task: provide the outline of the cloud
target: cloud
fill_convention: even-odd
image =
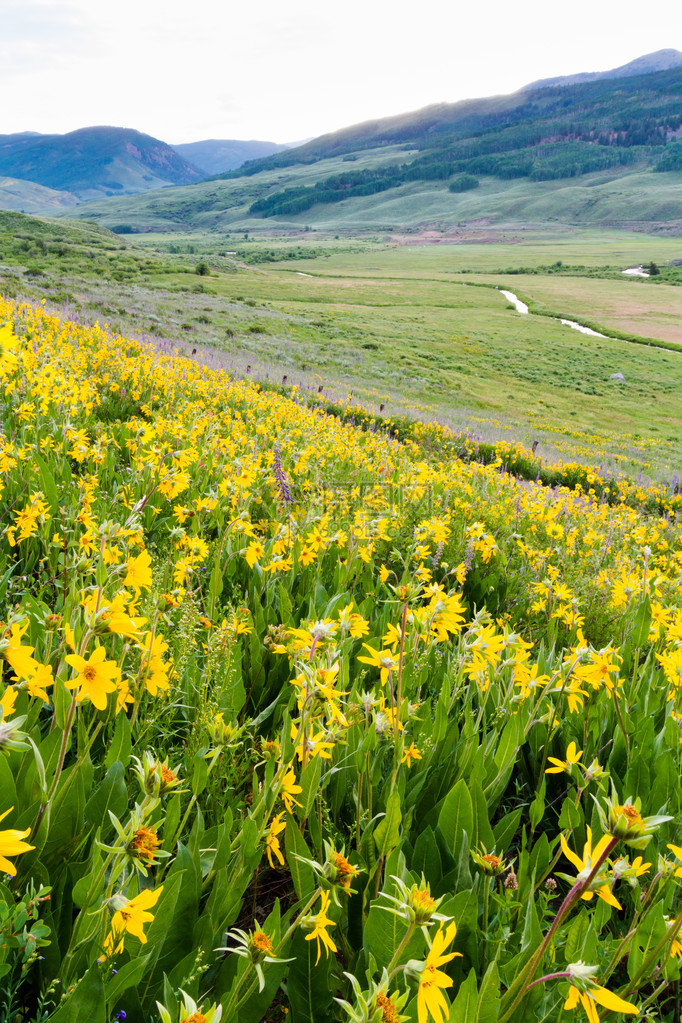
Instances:
[[[83,48],[88,40],[88,24],[82,8],[72,3],[56,3],[51,0],[1,0],[0,9],[3,26],[3,58],[0,73],[3,77],[23,72],[30,73],[46,69],[46,65],[59,64]]]

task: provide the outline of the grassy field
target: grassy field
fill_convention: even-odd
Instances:
[[[71,216],[94,220],[114,230],[123,226],[130,230],[144,232],[255,232],[266,235],[283,230],[300,231],[306,227],[331,233],[421,231],[427,228],[446,235],[483,225],[537,225],[553,231],[564,224],[588,227],[655,230],[663,234],[679,232],[682,221],[682,172],[658,173],[638,168],[618,175],[611,171],[552,181],[505,180],[482,176],[479,188],[469,192],[451,193],[446,182],[411,182],[382,193],[314,207],[299,214],[264,219],[249,213],[249,205],[266,194],[293,186],[309,186],[333,175],[405,161],[411,154],[399,146],[361,152],[351,164],[340,158],[323,160],[313,165],[264,171],[252,177],[202,182],[191,186],[84,203]]]
[[[10,268],[4,291],[44,301],[54,309],[192,354],[211,365],[223,365],[236,374],[306,388],[334,400],[350,398],[391,415],[410,414],[438,420],[486,439],[539,440],[545,457],[573,457],[670,476],[682,462],[682,358],[673,352],[581,335],[545,316],[520,316],[492,285],[507,286],[550,310],[673,342],[682,300],[682,287],[621,278],[618,268],[652,259],[663,266],[681,253],[677,239],[610,232],[508,232],[485,243],[486,234],[474,233],[462,244],[415,245],[335,238],[311,232],[293,237],[221,240],[214,235],[151,236],[130,241],[84,225],[73,227],[62,221],[21,232],[8,213],[0,251]],[[549,266],[559,259],[576,272],[520,274],[514,270]],[[625,386],[610,380],[611,373],[623,373]],[[208,274],[197,275],[203,261]]]
[[[417,1023],[597,1020],[595,1001],[613,1018],[673,1020],[679,967],[671,955],[682,939],[681,762],[682,494],[569,464],[555,477],[519,446],[467,446],[434,424],[389,425],[310,403],[92,326],[0,300],[0,398],[4,520],[0,532],[0,585],[7,618],[0,625],[0,943],[0,1017],[4,1023]],[[494,292],[456,285],[474,305],[451,306],[463,318],[494,313],[480,303]]]

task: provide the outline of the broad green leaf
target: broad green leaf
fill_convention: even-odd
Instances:
[[[495,826],[493,831],[495,842],[495,847],[499,853],[505,852],[516,833],[522,816],[522,810],[518,809],[509,814],[505,814]]]
[[[307,900],[313,893],[315,886],[315,880],[312,868],[301,862],[300,857],[312,859],[311,853],[295,821],[288,818],[284,837],[286,861],[290,871],[296,893],[300,901]]]
[[[431,827],[427,826],[418,836],[415,845],[410,866],[412,871],[418,875],[423,874],[427,882],[434,886],[443,875],[443,866],[435,835]]]
[[[462,842],[462,837],[464,833],[470,838],[474,831],[474,819],[472,802],[468,787],[464,780],[460,779],[446,797],[441,808],[438,820],[438,824],[449,848],[453,851],[456,861]]]
[[[60,1006],[56,1013],[50,1017],[50,1023],[107,1023],[109,1016],[107,1012],[104,989],[99,964],[94,964],[78,983],[75,989]]]
[[[300,820],[306,820],[310,814],[316,799],[320,792],[320,782],[322,762],[321,757],[313,757],[302,772],[300,778],[301,793],[297,795],[297,799],[301,806],[296,808]]]
[[[374,839],[379,857],[384,857],[400,843],[400,826],[402,818],[400,803],[400,797],[396,789],[388,796],[385,815],[379,822],[374,831]]]
[[[111,1006],[113,1012],[116,1007],[116,1001],[124,991],[131,987],[137,987],[144,975],[150,955],[137,956],[124,965],[118,968],[117,972],[107,983],[105,989],[107,1004]]]
[[[559,827],[562,831],[575,830],[581,826],[583,822],[583,815],[582,808],[576,805],[574,796],[570,795],[563,800],[561,813],[559,819]]]
[[[474,1023],[477,1018],[477,1012],[479,1001],[475,970],[471,969],[465,981],[460,986],[456,996],[451,1006],[448,1023]]]
[[[629,977],[632,979],[637,973],[666,933],[663,906],[659,901],[644,918],[637,928],[632,943],[627,965]],[[650,965],[652,970],[656,963],[652,961]],[[661,955],[666,950],[662,948]]]
[[[301,929],[296,929],[289,954],[293,959],[288,972],[287,992],[291,1013],[291,1023],[326,1023],[333,1018],[333,994],[330,973],[335,960],[333,953],[328,953],[320,941],[319,959],[318,957],[317,939],[309,940]],[[334,928],[330,927],[327,932],[334,943]]]
[[[476,1019],[478,1023],[497,1023],[499,1016],[500,994],[500,983],[497,965],[494,961],[488,968],[482,981],[477,1006]]]
[[[116,717],[114,733],[108,748],[104,763],[107,768],[111,768],[116,761],[120,761],[125,769],[128,765],[132,749],[132,741],[131,736],[130,723],[125,713],[121,712]]]
[[[128,802],[128,795],[125,783],[125,774],[123,764],[117,760],[111,767],[101,783],[91,796],[85,807],[85,822],[94,829],[100,828],[105,822],[109,823],[108,812],[112,812],[117,818],[122,818],[127,810]]]
[[[631,638],[636,647],[640,647],[644,645],[648,639],[652,616],[651,602],[647,594],[640,605],[636,614],[632,629]]]
[[[484,845],[489,852],[495,845],[495,838],[489,822],[488,809],[481,785],[476,779],[469,783],[469,787],[474,817],[474,833],[471,837],[471,847],[477,847]]]

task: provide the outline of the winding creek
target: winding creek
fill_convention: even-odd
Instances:
[[[561,323],[584,334],[596,337],[614,340],[618,339],[602,334],[574,321],[562,318],[554,317],[550,317]],[[497,289],[511,303],[512,303],[518,312],[524,315],[530,314],[528,305],[521,301],[513,292],[502,289]]]

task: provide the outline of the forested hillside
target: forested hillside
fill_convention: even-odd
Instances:
[[[533,181],[573,178],[592,172],[640,165],[665,172],[682,168],[682,147],[676,140],[682,132],[682,110],[679,99],[682,88],[682,69],[677,69],[620,80],[607,80],[517,94],[506,104],[496,99],[428,109],[404,118],[379,123],[370,131],[365,125],[319,139],[298,149],[246,165],[231,176],[250,175],[269,168],[307,164],[343,152],[350,163],[355,150],[404,143],[412,155],[403,162],[333,175],[310,186],[289,187],[266,195],[252,204],[249,212],[265,216],[300,213],[319,203],[337,202],[350,197],[371,195],[413,181],[442,181],[456,174],[489,175],[502,179],[527,178]]]

